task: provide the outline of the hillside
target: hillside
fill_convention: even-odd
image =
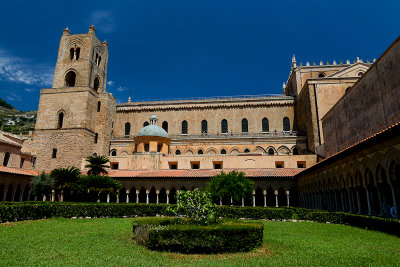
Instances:
[[[31,131],[33,130],[35,124],[37,111],[19,111],[9,104],[4,100],[0,98],[0,129],[7,132],[17,133]]]

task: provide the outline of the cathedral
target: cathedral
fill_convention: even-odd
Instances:
[[[90,26],[87,34],[72,34],[67,27],[61,37],[52,88],[41,89],[35,129],[30,137],[23,138],[5,133],[0,143],[0,200],[22,201],[30,198],[29,179],[36,173],[60,167],[76,166],[84,171],[85,158],[91,155],[107,155],[111,159],[109,175],[123,184],[124,188],[116,198],[107,197],[105,201],[152,203],[173,203],[176,191],[203,187],[211,177],[223,171],[239,170],[255,182],[253,201],[241,205],[270,206],[299,205],[303,207],[346,211],[355,213],[386,216],[388,206],[394,206],[397,214],[399,203],[400,156],[398,132],[400,115],[400,43],[398,38],[378,60],[364,61],[358,57],[351,61],[314,62],[298,63],[293,55],[288,79],[283,85],[283,95],[270,95],[136,102],[130,99],[125,103],[117,104],[114,96],[106,91],[108,55],[108,42],[97,39],[94,26]],[[15,153],[8,150],[6,138],[18,142],[19,146]],[[19,163],[24,157],[25,165]]]

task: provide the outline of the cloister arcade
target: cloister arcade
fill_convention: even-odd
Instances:
[[[400,150],[394,148],[374,153],[354,160],[344,159],[325,167],[320,171],[316,170],[306,175],[299,177],[298,184],[300,206],[308,208],[347,212],[359,214],[389,217],[399,217],[400,207]]]

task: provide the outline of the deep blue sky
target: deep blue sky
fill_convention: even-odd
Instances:
[[[118,1],[16,1],[2,1],[0,13],[0,96],[20,110],[37,110],[40,89],[51,87],[53,70],[56,62],[59,42],[63,29],[68,26],[72,34],[88,32],[88,25],[95,24],[96,34],[101,41],[105,39],[109,42],[108,86],[107,91],[114,94],[118,102],[126,102],[130,91],[134,100],[183,98],[239,95],[282,94],[282,83],[286,81],[290,70],[291,57],[294,52],[298,62],[354,60],[358,54],[363,60],[378,58],[399,35],[400,23],[400,1],[320,1],[250,1],[185,0],[179,1],[153,0],[127,1],[123,3]]]

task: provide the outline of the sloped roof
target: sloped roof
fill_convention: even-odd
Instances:
[[[0,174],[3,173],[14,174],[30,176],[35,176],[39,174],[39,172],[35,170],[30,170],[18,168],[12,168],[8,167],[0,166]]]
[[[245,173],[246,177],[292,177],[300,172],[304,169],[292,168],[267,168],[263,169],[222,169],[224,170],[216,169],[200,169],[192,170],[194,169],[180,170],[116,170],[109,171],[109,176],[115,178],[180,178],[209,178],[214,176],[218,174],[222,171],[226,173],[235,170],[240,171]]]

